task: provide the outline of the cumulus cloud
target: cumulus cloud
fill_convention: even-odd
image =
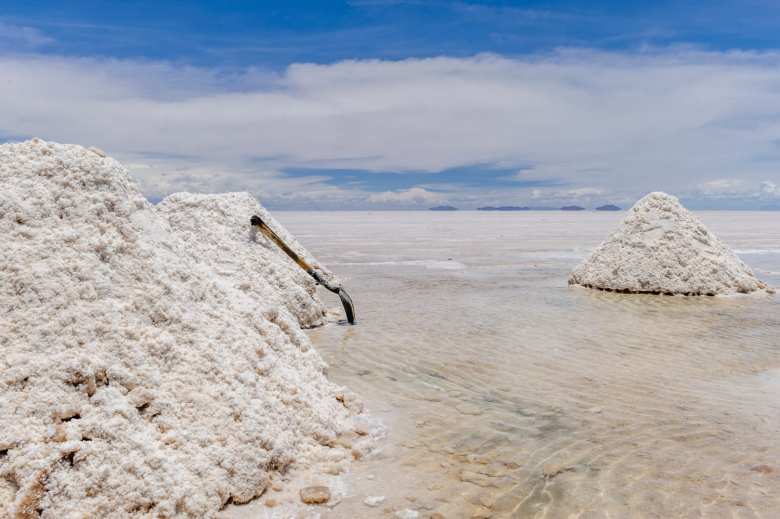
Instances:
[[[762,181],[760,187],[762,194],[772,197],[776,197],[780,198],[780,187],[775,183],[771,181]]]
[[[195,159],[161,157],[151,160],[146,156],[143,161],[128,160],[123,163],[139,183],[149,198],[156,201],[168,194],[179,191],[200,192],[227,192],[240,190],[252,192],[274,208],[302,209],[343,209],[347,207],[360,207],[365,205],[367,194],[359,190],[338,187],[327,184],[324,177],[287,177],[278,171],[238,162],[211,163]]]
[[[724,197],[745,196],[755,192],[757,186],[751,184],[743,179],[735,178],[726,178],[724,179],[716,179],[703,182],[698,187],[701,194],[711,197]]]
[[[728,178],[724,179],[717,179],[705,182],[699,185],[699,191],[702,195],[713,198],[767,198],[780,197],[780,189],[776,183],[770,180],[766,180],[759,182],[752,182],[737,178]]]
[[[575,198],[592,197],[604,194],[604,189],[591,187],[583,187],[581,188],[572,189],[566,191],[566,195]]]
[[[135,164],[157,156],[155,167],[145,170],[143,187],[159,191],[185,186],[257,189],[279,199],[330,197],[374,203],[377,196],[361,189],[330,185],[326,178],[290,179],[279,173],[288,167],[343,168],[372,171],[437,171],[476,163],[523,168],[523,179],[553,179],[576,197],[579,189],[595,198],[614,200],[634,199],[653,189],[707,197],[701,186],[712,179],[736,178],[754,186],[763,181],[778,183],[780,117],[766,108],[780,105],[780,53],[707,53],[673,50],[638,53],[601,53],[583,50],[512,59],[489,55],[464,58],[346,61],[326,65],[296,64],[277,74],[254,69],[232,72],[136,61],[0,55],[0,107],[0,133],[96,145]],[[533,198],[531,189],[507,189],[482,194],[500,203]],[[447,186],[450,197],[479,200],[480,187]],[[547,190],[535,191],[543,199]]]
[[[445,199],[438,193],[432,192],[420,187],[413,187],[409,189],[398,191],[389,191],[371,194],[368,198],[368,202],[379,204],[394,204],[406,206],[426,204],[433,204],[442,202]]]
[[[532,206],[557,206],[575,203],[592,206],[604,201],[607,197],[610,202],[629,203],[634,200],[625,200],[621,197],[602,188],[585,186],[577,188],[569,189],[545,188],[532,188],[528,194],[528,203]]]

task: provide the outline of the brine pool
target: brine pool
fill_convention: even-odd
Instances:
[[[330,367],[329,378],[362,396],[370,413],[387,425],[387,437],[374,453],[353,464],[347,480],[347,496],[334,507],[321,509],[322,517],[381,517],[406,516],[559,518],[612,517],[780,517],[780,298],[776,295],[692,298],[608,293],[567,286],[568,272],[617,226],[623,213],[345,212],[279,212],[278,218],[312,253],[342,277],[357,306],[359,326],[328,326],[308,332]],[[780,287],[780,218],[777,213],[705,212],[696,214],[770,285]],[[386,498],[374,508],[363,503],[366,496]],[[339,300],[325,291],[320,295],[336,308]]]

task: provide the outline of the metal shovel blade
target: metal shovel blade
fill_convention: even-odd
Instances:
[[[258,216],[254,214],[250,221],[251,225],[259,229],[261,233],[273,242],[293,260],[297,264],[311,276],[315,279],[316,282],[339,296],[345,311],[348,324],[355,325],[355,314],[354,305],[350,296],[340,287],[330,285],[326,280],[301,257],[297,254]]]
[[[350,296],[346,292],[343,288],[339,288],[336,292],[340,298],[345,311],[346,316],[348,324],[355,325],[355,316],[354,305]]]

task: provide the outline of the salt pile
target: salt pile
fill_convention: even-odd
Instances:
[[[338,438],[354,429],[354,409],[347,394],[324,377],[325,364],[298,326],[316,324],[324,313],[310,281],[284,264],[287,260],[250,235],[247,213],[260,209],[247,195],[204,197],[182,195],[170,198],[158,211],[143,197],[120,164],[96,150],[35,140],[0,146],[0,472],[0,517],[212,517],[228,502],[245,502],[262,493],[276,473],[295,463],[346,462],[351,452],[337,445]],[[232,202],[239,206],[236,215],[229,214]]]
[[[256,230],[249,225],[251,215],[258,215],[296,252],[322,273],[324,278],[335,282],[334,275],[321,265],[248,193],[202,194],[178,193],[167,197],[155,207],[156,211],[167,219],[174,233],[179,236],[193,261],[211,265],[219,278],[272,307],[283,309],[295,317],[302,327],[310,327],[322,324],[325,312],[322,303],[316,298],[316,284],[310,276],[288,259],[276,245],[256,234]]]
[[[638,293],[709,295],[745,293],[768,289],[738,257],[694,216],[682,206],[677,198],[664,193],[655,192],[649,194],[636,203],[618,229],[570,274],[569,283],[599,289]]]

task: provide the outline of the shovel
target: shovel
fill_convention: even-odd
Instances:
[[[320,274],[317,270],[313,269],[308,263],[283,242],[279,236],[258,216],[255,215],[250,218],[251,225],[257,228],[280,248],[296,263],[312,277],[319,284],[338,295],[343,305],[348,323],[354,326],[355,322],[355,316],[354,305],[349,295],[340,287],[336,287],[327,282]]]

